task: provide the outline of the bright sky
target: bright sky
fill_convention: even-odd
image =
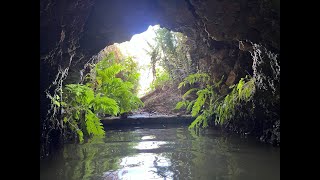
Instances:
[[[155,42],[154,43],[155,34],[154,30],[160,28],[159,24],[154,26],[149,26],[147,30],[143,33],[132,36],[131,40],[118,44],[118,46],[123,54],[126,56],[133,56],[136,61],[138,62],[140,69],[140,89],[138,93],[138,97],[142,96],[146,93],[148,88],[150,87],[150,83],[152,82],[152,72],[150,68],[149,69],[150,61],[150,57],[146,52],[144,49],[149,50],[149,46],[147,45],[146,41],[153,45]]]

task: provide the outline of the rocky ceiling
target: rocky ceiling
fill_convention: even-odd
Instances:
[[[279,50],[280,44],[279,36],[280,32],[279,16],[279,0],[167,0],[107,0],[71,0],[67,1],[63,0],[42,0],[40,9],[41,21],[40,27],[41,33],[40,37],[41,41],[40,55],[42,61],[50,62],[52,64],[69,64],[70,57],[74,61],[80,61],[95,54],[107,45],[117,42],[119,43],[130,39],[134,34],[144,32],[149,25],[159,24],[172,30],[182,32],[189,36],[193,41],[210,41],[227,42],[243,40],[249,40],[255,43],[259,43],[267,47],[275,50]]]

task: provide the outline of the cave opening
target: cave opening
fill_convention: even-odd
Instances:
[[[262,159],[238,156],[234,149],[247,151],[248,143],[239,139],[225,138],[224,133],[229,132],[245,138],[252,137],[275,146],[280,146],[280,31],[278,3],[273,1],[245,1],[223,0],[201,1],[184,0],[166,1],[160,0],[148,1],[114,0],[110,1],[96,0],[74,0],[66,1],[58,0],[53,2],[49,1],[41,1],[41,46],[40,50],[41,78],[41,118],[40,122],[41,158],[47,157],[51,153],[57,151],[56,146],[64,150],[60,157],[64,161],[55,167],[42,171],[42,179],[48,179],[58,174],[68,179],[104,178],[109,179],[132,177],[136,174],[139,178],[149,176],[154,178],[201,179],[211,177],[221,178],[239,176],[249,179],[259,179],[260,175],[273,179],[278,179],[278,153],[261,155],[260,149],[250,145],[253,157],[257,153]],[[253,177],[249,167],[254,167],[259,177]],[[266,159],[270,162],[262,164],[258,163]],[[249,162],[244,165],[236,162]]]
[[[114,62],[109,61],[109,63],[118,63],[124,65],[128,74],[118,76],[124,81],[129,80],[134,84],[133,93],[144,102],[144,106],[125,113],[120,113],[121,117],[126,117],[128,113],[134,116],[137,114],[158,114],[166,115],[173,114],[178,111],[174,109],[176,104],[181,98],[181,92],[177,88],[180,82],[190,74],[191,74],[191,69],[196,69],[191,66],[192,59],[189,52],[190,48],[188,44],[188,37],[180,32],[171,31],[159,25],[150,26],[150,25],[147,30],[141,33],[133,35],[130,40],[120,43],[115,43],[104,48],[91,58],[92,65],[99,63],[103,59],[108,58],[108,55],[112,55],[115,60]],[[79,74],[84,77],[83,71]],[[87,67],[88,63],[84,66]]]

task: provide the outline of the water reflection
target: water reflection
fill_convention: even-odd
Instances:
[[[138,129],[126,131],[107,131],[105,139],[95,139],[83,145],[66,145],[62,155],[56,156],[54,161],[43,163],[41,170],[41,179],[64,179],[68,180],[89,179],[167,179],[272,179],[280,179],[279,162],[279,151],[275,148],[248,141],[233,137],[222,136],[220,132],[209,130],[193,133],[189,131],[186,127],[180,128],[156,129]]]
[[[106,179],[137,179],[141,180],[146,179],[172,179],[173,172],[170,171],[169,168],[171,164],[169,159],[158,154],[150,153],[141,153],[135,156],[125,157],[122,159],[120,164],[122,167],[115,171],[109,171],[104,174],[103,178]]]
[[[144,136],[140,139],[143,140],[148,140],[157,138],[153,135],[148,135],[150,136]]]
[[[160,147],[162,145],[168,144],[166,143],[168,142],[160,141],[148,141],[146,142],[142,142],[138,143],[138,145],[133,148],[143,150],[150,149],[156,149]]]

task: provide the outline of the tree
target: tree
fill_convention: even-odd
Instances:
[[[154,81],[156,78],[156,66],[157,64],[163,67],[165,71],[169,73],[171,79],[175,82],[180,82],[184,78],[191,72],[190,70],[191,60],[188,52],[189,48],[186,42],[188,38],[181,33],[175,32],[170,31],[165,28],[160,28],[155,30],[156,36],[154,40],[156,45],[153,45],[149,42],[146,43],[149,45],[149,52],[147,49],[147,53],[151,56],[151,64],[153,75]]]

